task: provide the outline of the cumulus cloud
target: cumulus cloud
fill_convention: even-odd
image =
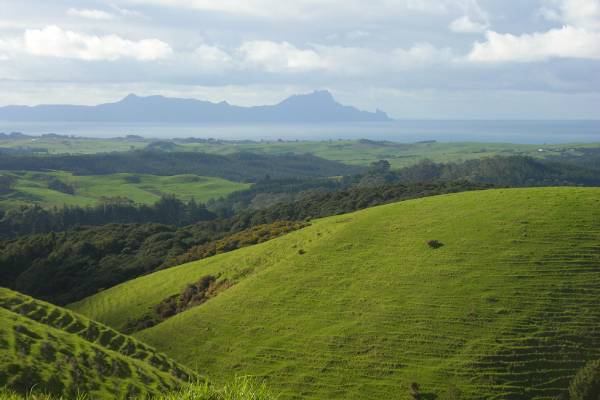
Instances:
[[[311,49],[300,49],[287,42],[283,42],[279,43],[270,41],[261,40],[259,41],[249,41],[244,43],[239,47],[238,52],[242,57],[244,64],[261,68],[269,72],[304,72],[322,69],[326,69],[327,65],[321,56],[315,51]]]
[[[541,15],[550,20],[577,27],[593,30],[600,30],[600,0],[546,0],[545,4],[540,10]]]
[[[14,54],[18,52],[20,48],[20,44],[18,40],[14,39],[4,39],[0,38],[0,60],[6,60],[11,58]]]
[[[474,21],[468,16],[463,16],[451,22],[450,27],[451,31],[458,33],[478,33],[485,32],[489,27],[488,23],[478,22]]]
[[[113,15],[105,11],[93,9],[79,9],[71,8],[67,10],[67,15],[74,17],[77,17],[98,20],[110,20],[114,18]]]
[[[301,49],[287,42],[257,41],[245,42],[236,52],[241,56],[240,65],[257,67],[271,73],[296,73],[314,71],[319,71],[337,74],[352,75],[367,75],[382,72],[393,72],[400,69],[420,68],[424,66],[442,62],[449,62],[452,58],[451,51],[447,49],[438,49],[428,43],[418,43],[407,49],[397,48],[384,52],[362,47],[314,45]]]
[[[208,44],[202,44],[194,50],[194,59],[204,71],[211,71],[226,70],[230,69],[233,65],[234,60],[230,54],[216,46],[206,45]]]
[[[116,35],[107,35],[103,36],[89,35],[63,29],[57,26],[49,26],[42,29],[27,29],[21,38],[0,39],[0,54],[4,52],[9,54],[22,53],[39,56],[78,59],[87,61],[108,60],[112,61],[124,58],[130,58],[142,61],[150,61],[165,58],[172,53],[171,47],[166,43],[157,39],[147,39],[136,41],[128,40]]]
[[[450,62],[452,58],[450,49],[439,49],[428,43],[418,43],[408,48],[395,48],[385,52],[361,47],[327,46],[316,46],[317,51],[330,73],[354,76],[367,76],[375,74],[392,74],[399,71],[414,70],[419,69],[436,64]]]
[[[544,32],[516,35],[491,31],[486,32],[486,41],[475,43],[467,59],[476,62],[539,62],[554,58],[564,58],[600,60],[600,0],[546,0],[544,7],[537,11],[548,20],[556,21],[564,25],[560,28],[555,28]]]
[[[115,4],[110,4],[109,6],[118,14],[122,16],[129,17],[144,17],[144,15],[138,11],[126,8],[121,7]]]
[[[359,0],[346,0],[342,3],[338,0],[288,0],[284,1],[276,0],[222,0],[218,1],[210,0],[130,0],[137,3],[182,8],[188,8],[225,13],[250,15],[269,18],[279,18],[283,17],[300,18],[313,17],[321,15],[331,15],[352,14],[359,17],[374,16],[387,17],[408,11],[412,11],[424,13],[445,13],[452,9],[463,8],[466,3],[476,3],[476,0],[373,0],[366,2]]]
[[[565,26],[559,29],[553,29],[546,32],[520,35],[502,34],[492,31],[486,32],[486,42],[476,42],[467,60],[478,62],[531,62],[542,61],[552,58],[579,58],[600,60],[600,32],[591,32],[583,28],[577,28],[569,26]]]

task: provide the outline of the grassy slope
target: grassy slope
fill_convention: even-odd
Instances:
[[[234,182],[214,177],[203,177],[192,175],[162,176],[139,174],[117,174],[97,176],[78,176],[65,172],[40,173],[34,172],[13,173],[19,177],[12,193],[0,197],[0,206],[7,208],[28,203],[36,203],[45,207],[60,206],[64,204],[84,206],[95,204],[101,197],[126,197],[138,203],[152,204],[164,194],[173,194],[185,200],[193,198],[201,202],[227,195],[232,192],[248,188],[248,184]],[[75,187],[75,194],[71,195],[48,189],[46,180],[50,177],[55,177]],[[127,177],[133,175],[140,176],[140,183],[130,183],[126,181]]]
[[[26,393],[33,388],[50,394],[73,396],[79,392],[89,394],[94,398],[124,398],[130,394],[153,394],[175,389],[187,383],[189,376],[182,367],[138,341],[118,333],[107,327],[65,310],[0,287],[0,388],[6,385],[22,393]]]
[[[548,398],[566,389],[570,378],[586,361],[600,357],[600,228],[600,189],[552,188],[498,190],[464,193],[408,201],[316,221],[310,227],[263,244],[152,274],[113,288],[73,305],[73,309],[117,327],[142,314],[152,305],[208,273],[222,273],[226,276],[249,274],[236,285],[206,303],[139,333],[139,337],[187,365],[201,369],[212,377],[225,380],[239,373],[266,376],[286,397],[323,399],[346,398],[406,398],[410,382],[418,381],[426,392],[440,394],[458,389],[465,398],[507,399]],[[433,251],[425,243],[434,238],[446,245]]]

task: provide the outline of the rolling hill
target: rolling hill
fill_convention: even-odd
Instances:
[[[72,398],[79,394],[86,394],[96,399],[128,398],[178,389],[187,384],[194,375],[185,368],[137,340],[119,333],[105,326],[66,310],[4,288],[0,288],[0,388],[8,387],[24,395],[33,389],[44,393]]]
[[[506,189],[461,193],[407,201],[314,221],[311,226],[272,241],[151,274],[106,290],[71,306],[75,310],[121,330],[133,320],[141,320],[153,313],[162,313],[165,321],[134,334],[178,361],[207,373],[211,378],[226,381],[233,376],[247,374],[265,377],[284,398],[323,399],[410,398],[410,384],[418,382],[423,398],[470,399],[547,399],[566,394],[570,379],[587,361],[600,358],[600,214],[600,189],[566,188]],[[173,315],[163,312],[168,304],[179,307]]]
[[[14,182],[11,186],[0,191],[0,208],[8,209],[26,205],[38,204],[44,208],[59,207],[64,205],[79,206],[92,206],[97,204],[104,198],[118,197],[127,198],[139,204],[153,204],[165,195],[176,195],[181,199],[187,201],[193,198],[197,201],[202,202],[221,197],[238,190],[247,189],[250,185],[218,178],[188,175],[163,176],[140,174],[120,174],[85,176],[75,175],[71,173],[58,171],[48,172],[0,171],[0,178],[10,179]],[[53,181],[59,181],[71,187],[73,193],[65,193],[50,187]]]

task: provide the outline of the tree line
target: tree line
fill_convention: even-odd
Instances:
[[[6,211],[0,221],[0,237],[10,237],[31,234],[63,231],[78,226],[98,226],[113,223],[156,223],[180,226],[190,225],[200,221],[206,221],[218,218],[215,214],[209,211],[204,204],[192,200],[185,202],[172,195],[163,196],[153,205],[137,204],[126,198],[108,198],[93,206],[82,207],[76,206],[67,206],[45,209],[38,205],[30,206],[24,206]]]
[[[46,171],[53,170],[68,171],[78,175],[103,175],[119,173],[134,173],[167,176],[185,174],[194,174],[222,178],[235,181],[255,182],[269,176],[274,179],[338,176],[360,173],[363,168],[321,158],[308,154],[265,155],[246,152],[227,155],[219,155],[196,152],[170,152],[147,150],[134,150],[136,151],[74,155],[3,155],[0,159],[0,170],[27,171]]]

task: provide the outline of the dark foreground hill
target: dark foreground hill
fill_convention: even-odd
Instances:
[[[190,382],[193,376],[187,369],[135,339],[119,333],[112,329],[69,311],[0,287],[0,388],[8,387],[24,395],[33,389],[39,392],[72,398],[80,394],[87,394],[96,399],[121,399],[175,390]]]
[[[123,330],[131,321],[159,316],[163,322],[135,334],[176,359],[222,380],[245,374],[265,377],[284,398],[323,399],[359,399],[410,398],[410,385],[418,382],[422,398],[479,399],[548,399],[566,395],[571,378],[587,361],[600,358],[600,189],[548,188],[540,189],[507,189],[470,192],[406,201],[314,221],[311,226],[271,241],[141,277],[110,289],[71,306],[75,310]]]

